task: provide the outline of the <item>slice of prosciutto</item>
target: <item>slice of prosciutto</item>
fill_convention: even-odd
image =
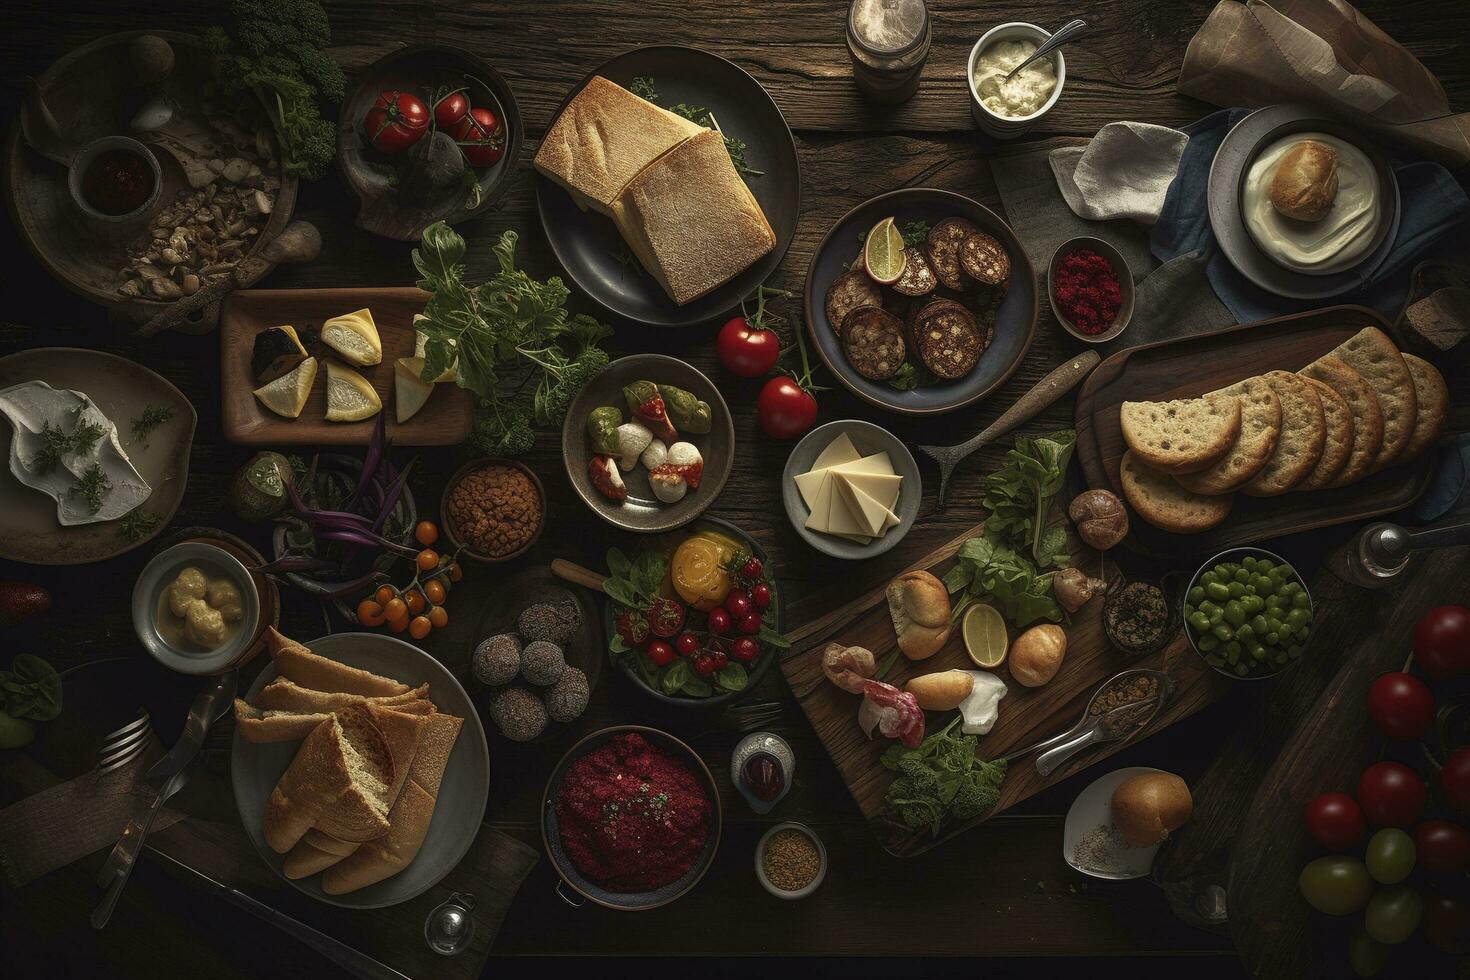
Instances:
[[[915,748],[923,741],[925,728],[924,715],[914,695],[883,682],[869,679],[863,681],[862,688],[864,697],[859,710],[859,724],[870,739],[875,727],[886,737],[898,739],[905,747]]]

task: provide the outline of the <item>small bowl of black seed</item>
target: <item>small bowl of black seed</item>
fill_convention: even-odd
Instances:
[[[573,649],[584,622],[577,599],[564,589],[547,589],[542,600],[523,607],[515,617],[516,630],[488,636],[478,644],[471,658],[471,675],[482,689],[487,718],[510,741],[527,742],[540,738],[552,724],[568,724],[579,719],[590,701],[591,684],[586,671],[568,663],[568,652]]]

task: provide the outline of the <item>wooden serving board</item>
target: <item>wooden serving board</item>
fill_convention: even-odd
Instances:
[[[919,854],[1100,761],[1128,743],[1122,740],[1086,749],[1045,778],[1035,770],[1033,755],[1015,763],[1005,778],[998,803],[987,817],[947,826],[937,839],[925,831],[912,832],[885,815],[883,796],[893,775],[878,760],[891,741],[880,736],[867,740],[856,722],[861,697],[841,690],[826,680],[821,668],[822,650],[832,641],[868,648],[881,665],[898,644],[885,599],[886,583],[789,634],[793,646],[780,663],[784,676],[883,848],[897,856]],[[1102,630],[1102,600],[1099,596],[1072,616],[1065,659],[1055,679],[1040,688],[1028,689],[1013,681],[1006,663],[993,671],[1007,682],[1008,692],[1000,702],[999,719],[990,734],[981,737],[978,752],[985,759],[998,758],[1071,728],[1080,719],[1094,690],[1107,678],[1124,669],[1147,667],[1167,671],[1175,687],[1167,704],[1137,738],[1151,735],[1223,697],[1233,682],[1209,669],[1188,645],[1182,631],[1164,650],[1147,657],[1130,657],[1111,646]],[[912,663],[901,656],[883,680],[901,688],[913,676],[952,668],[975,669],[957,627],[944,649],[929,659]],[[984,530],[981,524],[926,556],[908,570],[924,569],[942,578],[964,541]],[[1071,539],[1075,565],[1096,570],[1100,556]],[[934,732],[950,721],[954,712],[928,712],[927,729]]]
[[[1376,312],[1360,306],[1340,306],[1238,326],[1211,333],[1131,348],[1105,359],[1080,387],[1076,407],[1077,457],[1089,486],[1109,490],[1123,497],[1118,467],[1126,448],[1118,419],[1122,401],[1164,400],[1193,397],[1275,369],[1295,372],[1371,325],[1391,333],[1389,326]],[[1310,529],[1377,516],[1409,506],[1426,489],[1432,472],[1426,457],[1382,471],[1347,487],[1261,499],[1237,493],[1229,516],[1219,527],[1198,534],[1182,535],[1162,531],[1135,517],[1125,544],[1145,553],[1210,553]]]
[[[395,422],[394,365],[396,358],[414,355],[413,315],[422,311],[428,295],[414,287],[324,289],[239,290],[225,298],[220,317],[222,422],[225,436],[232,443],[247,445],[364,445],[369,442],[378,417],[350,423],[326,421],[326,367],[322,345],[306,345],[319,359],[318,373],[310,396],[298,419],[286,419],[267,410],[252,393],[257,386],[250,365],[255,335],[270,327],[286,325],[317,330],[325,320],[366,307],[370,308],[382,342],[383,361],[370,367],[351,366],[365,376],[378,393],[388,420],[388,437],[398,446],[456,445],[469,436],[474,399],[472,393],[451,382],[439,383],[425,405],[403,426]]]

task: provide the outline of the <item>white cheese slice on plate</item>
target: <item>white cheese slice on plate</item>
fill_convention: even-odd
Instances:
[[[831,506],[827,530],[831,533],[842,535],[852,535],[872,537],[867,522],[849,507],[842,493],[834,489],[831,493]],[[835,481],[829,481],[835,488]]]
[[[892,517],[896,523],[897,519],[890,509],[880,503],[867,493],[852,484],[841,473],[835,473],[832,478],[839,490],[844,502],[859,525],[863,526],[864,532],[876,537],[881,535],[888,526],[888,518]]]
[[[840,469],[843,473],[868,473],[884,475],[894,475],[889,454],[885,451],[868,456],[834,467],[834,471]]]
[[[861,456],[846,433],[842,433],[822,450],[808,471],[795,477],[794,481],[804,501],[809,509],[815,509],[815,502],[827,470],[832,467],[857,462]]]
[[[811,504],[811,512],[805,525],[808,530],[827,532],[833,496],[834,485],[825,472],[819,474],[821,478],[818,489],[814,493],[814,498]]]
[[[892,510],[899,496],[903,476],[896,474],[887,475],[875,473],[849,472],[843,467],[832,470],[834,477],[840,481],[839,485],[843,485],[858,489],[870,497],[886,510]]]

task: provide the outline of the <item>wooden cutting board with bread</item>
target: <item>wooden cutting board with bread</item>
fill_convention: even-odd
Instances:
[[[1374,516],[1408,506],[1426,488],[1430,474],[1423,454],[1443,435],[1449,391],[1434,365],[1411,354],[1401,354],[1376,312],[1346,305],[1125,350],[1104,360],[1083,384],[1077,402],[1077,455],[1090,487],[1115,491],[1138,517],[1126,542],[1138,549],[1162,554],[1183,549],[1204,554],[1316,527]]]
[[[955,707],[950,675],[976,666],[967,653],[959,624],[949,625],[949,602],[934,593],[963,543],[981,532],[983,524],[938,548],[884,586],[858,597],[787,634],[793,645],[779,664],[786,680],[883,848],[898,856],[923,852],[1107,757],[1128,742],[1113,742],[1086,749],[1047,776],[1041,776],[1029,757],[1013,763],[1001,785],[999,801],[986,817],[944,826],[940,835],[910,830],[885,815],[884,795],[894,775],[880,764],[879,758],[893,741],[877,734],[869,740],[858,725],[861,696],[829,679],[822,662],[829,643],[869,650],[879,664],[896,655],[893,666],[881,680],[915,694],[921,707],[933,712]],[[1149,666],[1167,673],[1174,687],[1158,714],[1134,738],[1149,737],[1220,698],[1230,689],[1230,681],[1209,669],[1189,648],[1182,632],[1157,653],[1140,657],[1123,654],[1108,641],[1103,628],[1103,599],[1097,596],[1072,615],[1060,664],[1040,664],[1009,658],[993,672],[1006,683],[1007,692],[998,705],[999,716],[990,732],[980,737],[977,754],[984,759],[996,759],[1072,728],[1083,715],[1093,691],[1104,681],[1122,670]],[[1099,555],[1068,535],[1074,563],[1085,569],[1098,568]],[[940,716],[930,713],[926,722],[937,731]],[[910,682],[921,675],[927,679],[910,687]]]

